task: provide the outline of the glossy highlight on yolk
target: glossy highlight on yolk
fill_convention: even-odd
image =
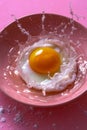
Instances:
[[[50,47],[42,47],[38,48],[32,51],[32,52],[29,56],[29,62],[30,66],[32,69],[34,71],[41,74],[49,74],[47,73],[53,74],[58,71],[59,71],[61,63],[61,61],[60,54],[54,49]]]

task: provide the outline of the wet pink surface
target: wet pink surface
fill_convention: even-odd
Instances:
[[[0,106],[3,106],[4,111],[2,112],[0,112],[0,129],[5,130],[52,130],[86,130],[87,118],[87,92],[86,92],[81,96],[77,99],[71,102],[64,105],[53,107],[39,108],[41,107],[34,107],[27,105],[25,105],[16,101],[15,101],[4,94],[5,93],[0,92]],[[86,15],[87,9],[87,2],[83,2],[83,0],[65,0],[61,0],[61,2],[60,2],[57,0],[52,1],[48,0],[40,1],[42,0],[26,0],[28,1],[23,0],[17,1],[19,0],[13,0],[15,1],[9,0],[1,0],[0,3],[0,30],[4,29],[7,25],[13,21],[14,21],[12,17],[11,16],[13,13],[18,18],[29,15],[37,13],[42,13],[40,12],[44,11],[48,13],[54,13],[70,17],[70,5],[69,7],[70,3],[72,8],[73,9],[76,16],[75,19],[78,20],[77,17],[77,15],[81,17],[79,21],[82,24],[86,27],[87,27],[87,13]],[[7,119],[4,121],[1,119],[3,118]]]

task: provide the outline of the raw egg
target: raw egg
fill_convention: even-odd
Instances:
[[[38,90],[42,90],[42,91],[45,96],[46,92],[61,91],[68,87],[67,86],[71,84],[75,81],[76,77],[77,67],[76,59],[77,55],[75,49],[71,46],[67,46],[66,42],[65,44],[57,39],[53,39],[43,38],[39,40],[31,45],[24,48],[19,56],[16,69],[21,77],[25,82],[29,88],[34,88]]]

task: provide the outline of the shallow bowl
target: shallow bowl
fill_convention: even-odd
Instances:
[[[84,82],[80,87],[76,88],[72,88],[70,91],[66,91],[63,93],[50,94],[50,95],[43,96],[41,92],[33,91],[32,93],[30,90],[29,92],[27,88],[20,87],[22,86],[20,85],[17,87],[15,87],[15,84],[13,80],[17,80],[16,79],[12,79],[8,76],[9,77],[5,77],[5,73],[4,75],[5,70],[9,63],[8,58],[8,54],[10,49],[14,47],[17,47],[17,40],[21,43],[25,43],[27,39],[27,35],[20,31],[19,27],[18,29],[18,25],[17,21],[16,21],[7,26],[1,33],[0,36],[0,89],[6,94],[12,98],[23,103],[32,105],[41,106],[48,106],[59,105],[70,101],[76,98],[84,93],[87,89],[87,86],[86,75],[85,78]],[[69,37],[70,35],[70,40],[74,42],[74,43],[78,43],[77,42],[81,44],[80,46],[85,56],[85,60],[87,60],[87,29],[80,24],[69,18],[63,16],[51,14],[45,14],[44,27],[46,34],[47,32],[49,33],[50,31],[50,34],[56,31],[57,35],[62,38],[60,34],[66,34],[65,37],[69,39],[68,35]],[[25,17],[19,19],[19,22],[23,28],[27,30],[33,36],[37,36],[41,34],[42,30],[42,14],[37,14]],[[72,24],[74,28],[75,27],[72,32]],[[63,33],[63,28],[66,27],[64,32]],[[57,27],[57,32],[56,30]]]

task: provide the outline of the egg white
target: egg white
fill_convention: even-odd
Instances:
[[[32,45],[25,48],[24,49],[21,53],[18,59],[17,66],[17,68],[16,68],[19,73],[19,74],[21,77],[26,83],[29,88],[31,87],[39,90],[42,90],[43,94],[46,94],[46,92],[59,91],[61,91],[65,89],[68,85],[73,83],[75,81],[77,68],[76,65],[77,64],[76,61],[76,53],[73,47],[65,47],[67,46],[62,43],[60,45],[59,40],[55,39],[49,39],[45,38],[43,39],[42,39],[37,42],[36,42]],[[56,72],[53,76],[52,78],[50,75],[51,74],[46,75],[37,73],[32,70],[29,64],[29,59],[28,61],[29,54],[35,49],[39,47],[51,47],[59,53],[61,54],[62,60],[62,64],[60,68],[60,72]]]

